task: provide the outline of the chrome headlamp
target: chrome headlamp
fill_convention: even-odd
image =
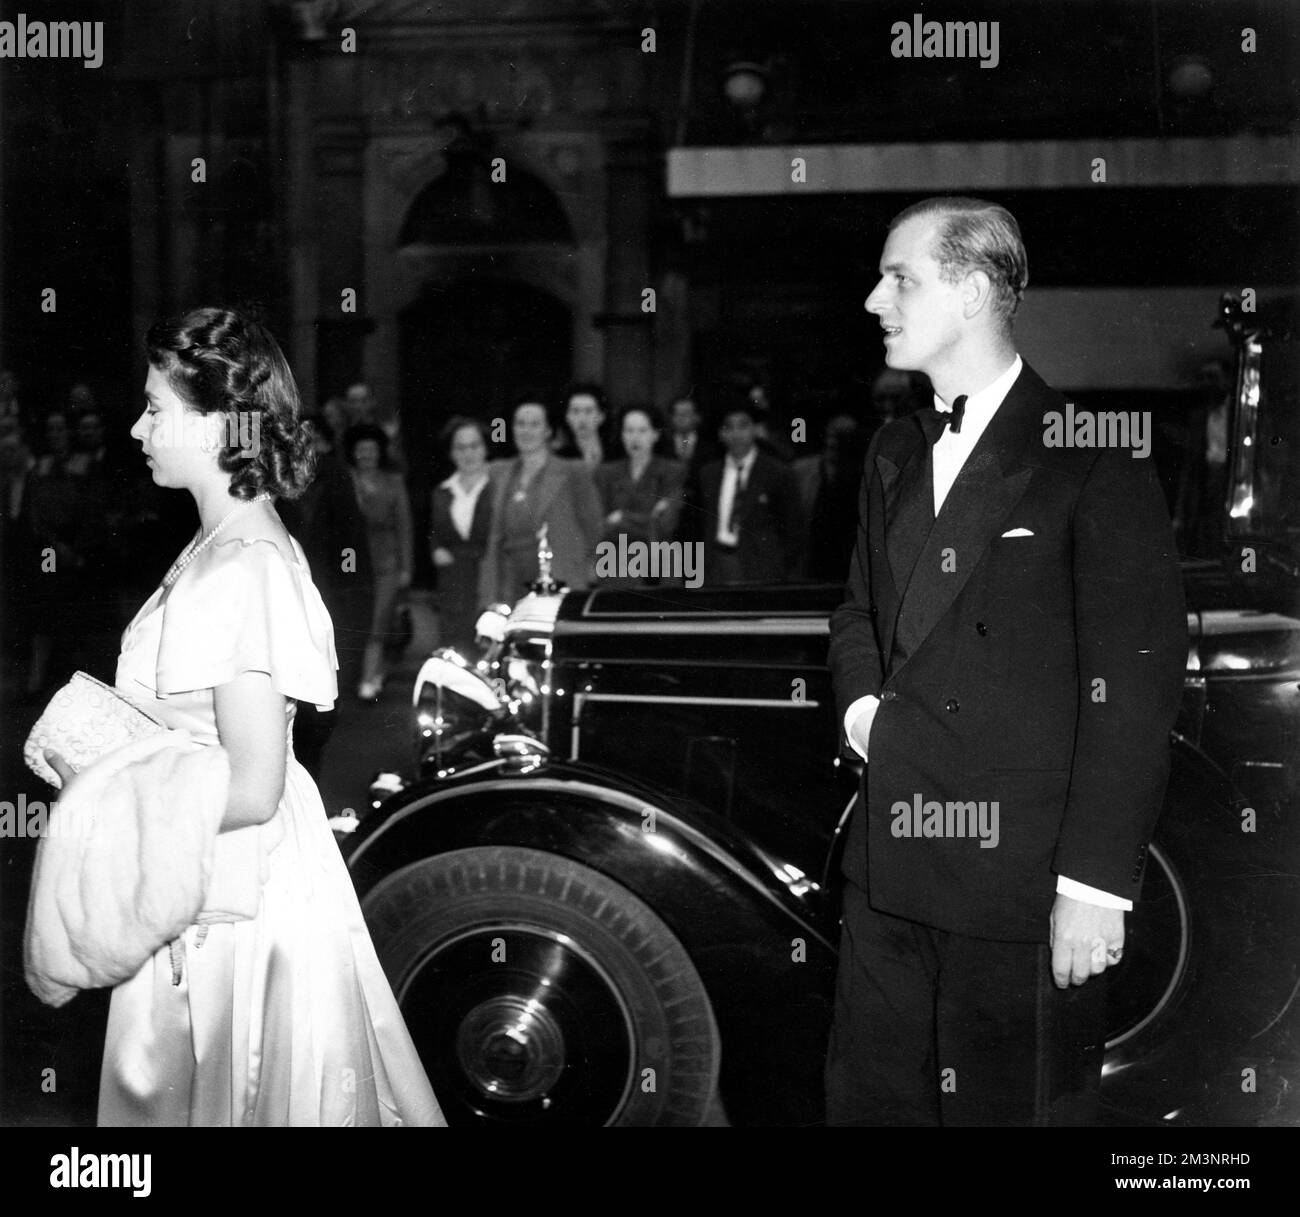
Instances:
[[[480,643],[486,644],[481,657],[472,662],[451,647],[438,650],[423,664],[413,689],[417,760],[422,772],[446,778],[503,755],[493,744],[505,735],[517,740],[531,739],[541,745],[547,735],[551,686],[551,637],[561,598],[560,594],[532,592],[510,610],[504,605],[493,605],[480,616],[476,629]]]
[[[492,739],[510,724],[510,713],[490,679],[449,647],[434,653],[422,666],[415,683],[413,698],[415,711],[416,753],[421,767],[445,771],[453,766],[490,759],[493,755]]]

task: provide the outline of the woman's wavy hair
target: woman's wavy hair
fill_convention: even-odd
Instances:
[[[192,310],[178,319],[159,321],[150,328],[145,343],[150,363],[166,375],[169,385],[186,405],[201,415],[220,413],[231,417],[218,456],[218,468],[231,475],[230,495],[245,501],[265,492],[287,500],[297,498],[309,487],[315,472],[316,457],[310,432],[301,422],[301,399],[292,373],[277,341],[259,321],[232,309],[210,307]],[[240,413],[257,418],[257,432],[239,425]],[[240,441],[251,433],[257,436],[250,448]]]

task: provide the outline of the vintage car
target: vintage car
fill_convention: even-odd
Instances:
[[[558,591],[544,578],[507,616],[481,657],[438,651],[422,667],[413,694],[418,772],[411,781],[385,774],[370,810],[343,845],[373,936],[433,1083],[452,1123],[817,1125],[838,937],[837,881],[845,824],[859,786],[857,768],[837,756],[839,733],[826,664],[828,616],[843,596],[838,586]],[[1226,297],[1221,315],[1238,353],[1220,555],[1185,563],[1191,639],[1183,708],[1171,741],[1174,767],[1141,902],[1130,918],[1122,984],[1114,984],[1103,1092],[1107,1122],[1259,1125],[1300,1120],[1300,615],[1297,595],[1296,352],[1287,323],[1244,312]]]

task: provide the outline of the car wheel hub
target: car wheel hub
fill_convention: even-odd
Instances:
[[[464,1017],[457,1035],[457,1053],[462,1071],[484,1095],[503,1101],[526,1102],[544,1099],[563,1073],[565,1064],[564,1036],[553,1015],[538,1000],[517,995],[503,995],[478,1005]]]

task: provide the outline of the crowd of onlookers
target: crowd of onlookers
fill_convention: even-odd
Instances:
[[[671,541],[698,546],[702,585],[844,580],[855,540],[861,465],[873,430],[932,401],[924,376],[886,369],[877,376],[862,409],[833,411],[816,422],[789,409],[777,420],[764,385],[718,387],[703,400],[687,392],[670,401],[666,414],[648,403],[613,408],[599,385],[575,384],[555,405],[527,396],[499,418],[456,416],[441,425],[429,511],[413,515],[402,422],[361,382],[308,415],[319,459],[315,481],[301,501],[279,504],[287,525],[300,537],[334,623],[342,689],[373,701],[383,689],[387,666],[409,640],[411,628],[405,597],[425,546],[435,580],[442,643],[468,647],[485,604],[515,600],[538,575],[539,532],[545,526],[553,578],[572,586],[642,587],[683,583],[680,571],[654,578],[596,562],[602,547],[625,554],[630,543]],[[74,383],[63,402],[39,414],[25,407],[13,377],[0,371],[0,542],[4,565],[2,617],[9,664],[28,696],[39,697],[77,666],[83,653],[114,653],[118,635],[197,526],[185,497],[155,487],[120,411],[109,420],[88,383]],[[1205,407],[1173,446],[1191,452],[1169,493],[1181,541],[1207,531],[1205,503],[1221,496],[1228,372],[1211,360],[1203,370]]]
[[[538,575],[539,532],[544,524],[554,578],[576,588],[596,583],[599,543],[678,541],[702,547],[705,586],[804,579],[842,581],[853,541],[861,458],[873,427],[928,400],[919,378],[886,370],[874,384],[866,417],[836,412],[819,426],[797,417],[777,427],[763,386],[718,390],[707,407],[690,393],[673,399],[666,414],[646,403],[614,410],[597,384],[574,384],[553,414],[548,402],[520,399],[502,420],[463,416],[444,421],[439,438],[440,467],[428,507],[428,536],[416,538],[400,420],[359,382],[308,416],[319,460],[314,484],[300,501],[279,505],[286,522],[302,541],[335,627],[341,687],[373,701],[383,688],[388,663],[410,635],[403,594],[418,567],[416,546],[425,544],[435,575],[442,642],[468,646],[483,605],[515,599]],[[74,384],[64,403],[39,414],[24,409],[12,377],[0,373],[0,498],[3,508],[5,638],[27,694],[37,697],[66,676],[90,648],[107,651],[197,526],[186,505],[156,486],[126,433],[130,419],[113,417],[111,427],[88,384]],[[649,580],[606,567],[601,586],[631,587],[683,581],[681,577]]]
[[[690,393],[676,397],[666,415],[650,404],[628,404],[615,413],[598,384],[576,384],[566,392],[556,417],[546,402],[525,396],[500,421],[460,415],[445,421],[438,441],[446,475],[432,490],[427,545],[436,576],[442,640],[452,646],[472,643],[478,613],[485,604],[515,600],[538,575],[539,541],[544,526],[552,577],[572,587],[631,587],[684,582],[679,564],[675,577],[650,577],[598,563],[602,541],[621,554],[634,542],[675,542],[700,546],[702,584],[713,586],[801,579],[843,581],[853,539],[861,461],[872,429],[929,401],[922,378],[887,370],[874,383],[869,418],[838,412],[809,434],[809,420],[789,419],[787,427],[775,427],[764,386],[716,391],[709,411]],[[362,698],[376,697],[386,674],[383,638],[402,633],[394,614],[415,566],[415,543],[395,415],[383,415],[367,386],[356,385],[311,417],[323,463],[314,486],[297,510],[316,575],[344,638],[366,639],[361,647],[341,647],[360,656],[357,690]],[[368,581],[337,569],[347,538],[364,534],[374,591],[350,606],[343,602],[344,584],[354,592]],[[333,449],[340,435],[341,461]]]
[[[5,643],[11,665],[20,673],[21,691],[35,698],[66,677],[85,657],[116,649],[116,639],[134,611],[155,586],[169,562],[191,536],[195,522],[178,515],[153,482],[125,428],[110,428],[89,384],[74,383],[63,402],[39,413],[25,406],[13,376],[0,371],[0,554],[4,554],[0,598]]]

